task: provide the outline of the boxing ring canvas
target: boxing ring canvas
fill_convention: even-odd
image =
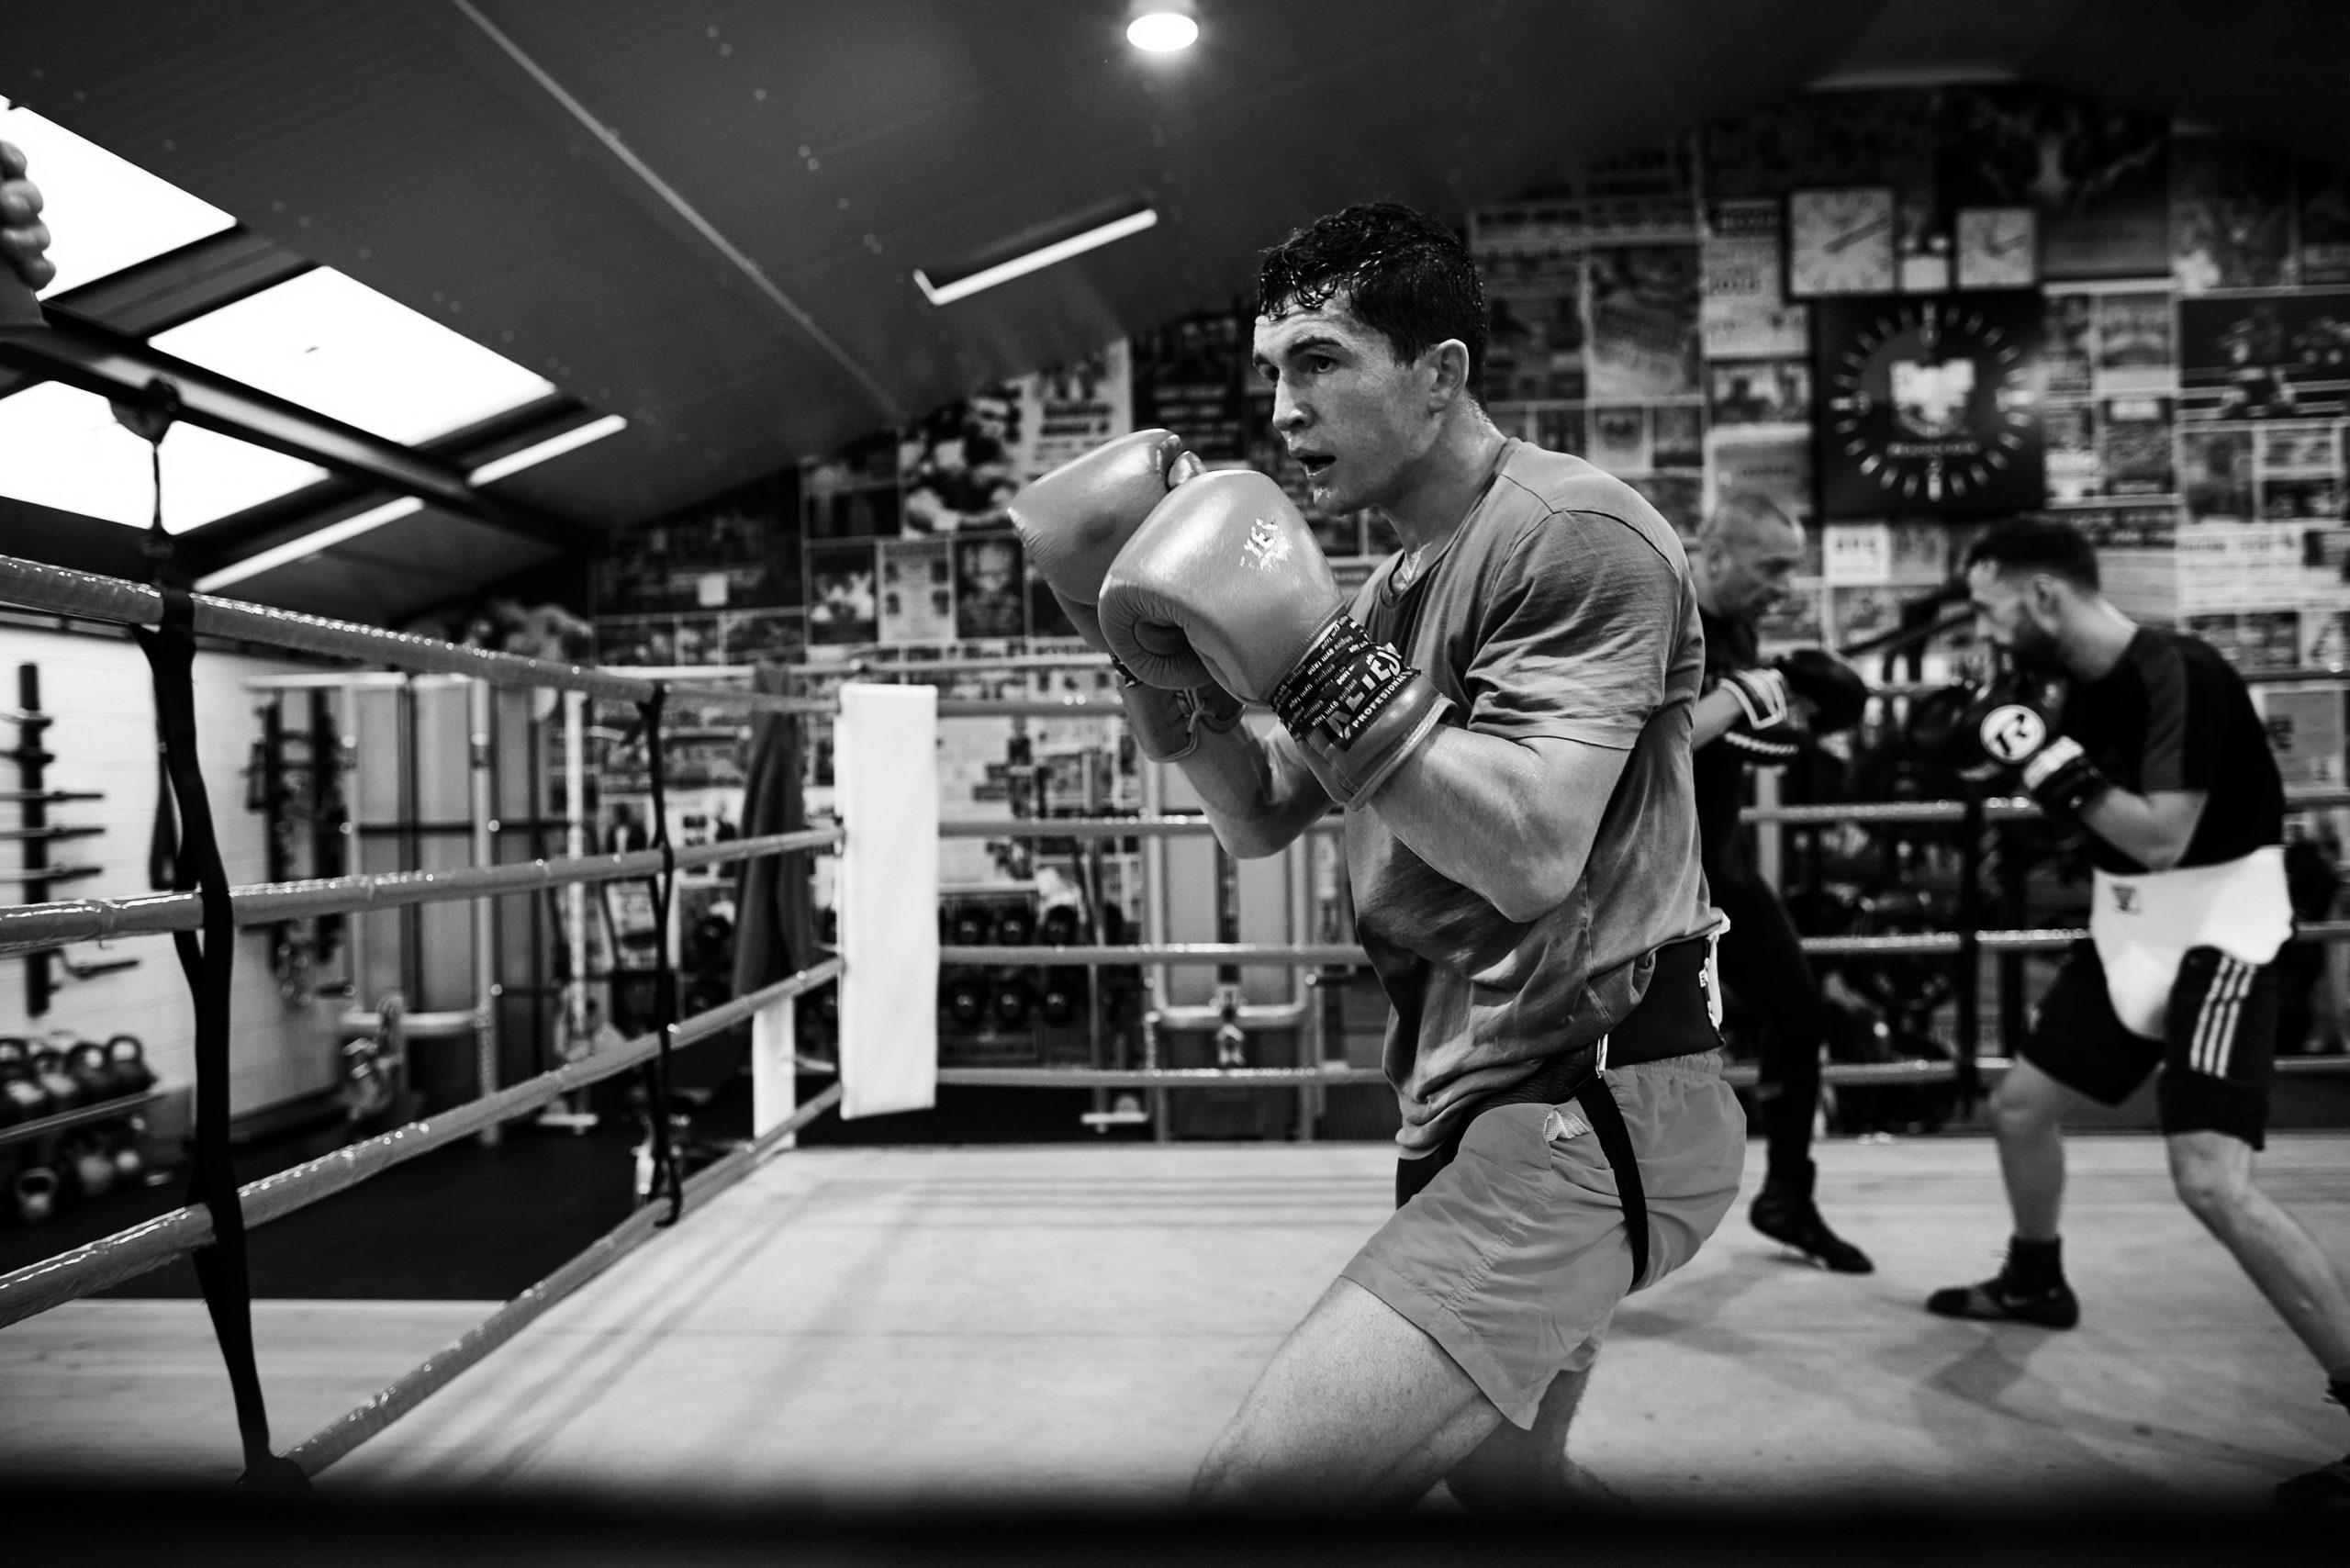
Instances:
[[[1382,1145],[800,1149],[780,1156],[631,1255],[318,1478],[321,1487],[650,1488],[861,1503],[949,1500],[1170,1503],[1275,1345],[1385,1212],[1393,1167]],[[1594,1378],[1571,1451],[1601,1486],[1630,1505],[1836,1498],[1965,1505],[2125,1497],[2251,1504],[2339,1436],[2298,1343],[2171,1194],[2159,1139],[2122,1134],[2076,1138],[2066,1250],[2085,1323],[2069,1334],[1933,1318],[1919,1308],[1927,1290],[1988,1269],[2008,1223],[1992,1148],[1975,1137],[1822,1145],[1818,1158],[1880,1266],[1861,1279],[1815,1272],[1730,1217],[1693,1264],[1623,1308]],[[0,1331],[0,1462],[21,1473],[233,1475],[239,1463],[224,1385],[197,1302],[77,1301]],[[259,1303],[262,1363],[292,1428],[353,1401],[495,1304]],[[2262,1182],[2336,1252],[2350,1246],[2350,1134],[2284,1133],[2261,1159]]]

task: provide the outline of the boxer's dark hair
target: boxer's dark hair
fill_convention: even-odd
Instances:
[[[2100,588],[2099,566],[2094,548],[2078,530],[2066,522],[2033,518],[2018,518],[1995,525],[1974,541],[1964,555],[1964,569],[1986,563],[1999,571],[2046,572],[2093,593]]]
[[[1399,364],[1408,364],[1439,342],[1458,338],[1469,350],[1468,392],[1482,402],[1489,315],[1481,278],[1463,243],[1451,230],[1397,202],[1354,204],[1297,230],[1261,256],[1257,312],[1274,319],[1292,309],[1316,309],[1338,295],[1354,319],[1387,338]]]

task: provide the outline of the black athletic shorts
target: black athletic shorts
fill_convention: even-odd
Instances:
[[[2252,968],[2209,948],[2193,948],[2183,962],[2167,1009],[2165,1041],[2149,1040],[2124,1028],[2111,1005],[2102,964],[2091,941],[2076,942],[2053,983],[2042,997],[2020,1054],[2060,1083],[2102,1104],[2119,1105],[2159,1067],[2158,1125],[2165,1135],[2202,1130],[2224,1132],[2259,1149],[2263,1145],[2277,1016],[2275,966]]]

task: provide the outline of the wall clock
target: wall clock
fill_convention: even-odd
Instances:
[[[1960,289],[1990,289],[2031,286],[2038,282],[2039,265],[2037,212],[2032,207],[1960,207],[1955,214],[1955,281]]]
[[[1891,187],[1841,187],[1794,190],[1787,195],[1787,296],[1792,298],[1892,293],[1898,280],[1896,192]]]
[[[2033,379],[2042,308],[2036,290],[2012,290],[1885,300],[1830,299],[1813,307],[1817,384],[1822,402],[1817,417],[1821,515],[1830,519],[1978,515],[2031,510],[2045,501],[2043,440]]]

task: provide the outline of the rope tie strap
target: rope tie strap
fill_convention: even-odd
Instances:
[[[661,868],[652,879],[656,931],[653,1026],[659,1048],[644,1066],[652,1171],[646,1200],[666,1196],[669,1213],[657,1223],[664,1226],[675,1225],[683,1214],[684,1190],[682,1161],[671,1135],[670,1065],[677,1017],[676,976],[670,956],[669,935],[677,866],[666,814],[663,723],[667,694],[666,683],[655,682],[652,695],[638,705],[647,752],[653,823],[650,847],[660,853]]]
[[[271,1452],[265,1405],[255,1363],[245,1229],[229,1140],[229,1009],[235,925],[229,887],[197,761],[193,682],[195,647],[193,601],[185,589],[166,586],[160,627],[132,629],[151,667],[165,770],[177,801],[183,831],[173,861],[174,890],[200,892],[202,933],[174,932],[174,947],[190,991],[195,1017],[196,1132],[189,1201],[209,1210],[215,1239],[192,1256],[229,1378],[246,1467],[237,1484],[268,1490],[306,1490],[308,1482],[297,1465]]]

